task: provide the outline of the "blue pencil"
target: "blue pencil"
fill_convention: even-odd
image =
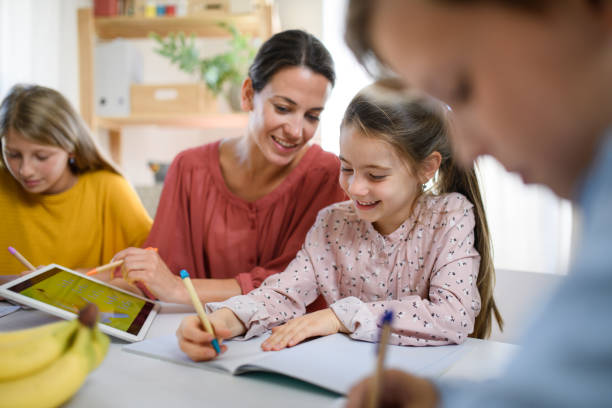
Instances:
[[[393,318],[393,312],[390,310],[386,310],[381,320],[381,327],[377,349],[378,358],[377,359],[374,377],[372,383],[372,387],[370,393],[369,407],[373,408],[377,407],[380,393],[380,389],[382,381],[382,375],[384,368],[384,362],[388,343],[391,332],[391,325]]]

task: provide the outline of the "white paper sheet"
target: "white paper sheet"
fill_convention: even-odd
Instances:
[[[260,346],[265,337],[256,338],[246,341],[227,341],[228,351],[213,361],[197,363],[193,362],[180,350],[175,336],[166,336],[124,346],[123,350],[164,360],[206,369],[224,370],[229,373],[239,373],[251,371],[269,371],[289,376],[341,394],[346,394],[354,383],[373,372],[376,358],[376,344],[352,340],[346,335],[336,334],[315,339],[284,350],[273,352],[263,352]],[[418,375],[432,377],[439,376],[468,351],[473,345],[470,338],[465,344],[457,346],[423,347],[388,346],[385,367],[396,368]]]

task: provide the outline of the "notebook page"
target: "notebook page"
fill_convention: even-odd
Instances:
[[[181,351],[178,345],[178,341],[175,335],[169,335],[142,341],[124,346],[122,350],[163,360],[186,365],[200,368],[221,370],[234,374],[239,366],[248,363],[252,363],[268,355],[261,350],[261,344],[267,336],[253,338],[245,341],[231,340],[224,342],[228,346],[228,350],[215,359],[207,362],[194,362]]]
[[[270,353],[263,359],[256,361],[253,365],[266,370],[281,373],[311,383],[340,394],[346,394],[357,381],[372,374],[376,359],[376,344],[367,342],[353,340],[342,334],[336,334],[315,339],[281,351]],[[462,345],[457,345],[430,347],[388,346],[385,365],[386,368],[397,368],[418,375],[432,377],[439,376],[460,358],[473,346],[469,340]],[[241,372],[246,370],[242,367]]]

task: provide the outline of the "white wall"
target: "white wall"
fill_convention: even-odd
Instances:
[[[505,324],[504,331],[500,331],[498,326],[494,322],[490,340],[512,343],[518,343],[522,336],[527,325],[531,322],[533,314],[538,311],[542,303],[546,301],[554,292],[556,288],[567,276],[503,269],[496,269],[496,284],[494,292],[494,297]]]
[[[19,82],[36,83],[57,89],[64,94],[73,105],[78,107],[79,93],[78,85],[77,40],[76,10],[80,7],[90,7],[90,0],[0,0],[0,97],[4,97],[12,85]]]

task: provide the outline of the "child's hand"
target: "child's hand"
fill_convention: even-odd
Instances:
[[[212,345],[213,335],[205,331],[197,314],[184,318],[176,332],[180,348],[188,357],[194,361],[207,361],[216,357],[216,352]],[[226,351],[228,347],[221,343],[221,339],[226,339],[232,337],[231,331],[225,327],[224,322],[215,318],[213,312],[209,318],[219,341],[222,353]]]
[[[347,333],[348,331],[330,308],[317,311],[291,320],[283,325],[272,328],[272,335],[262,343],[262,350],[267,351],[273,350],[275,351],[280,350],[286,347],[291,347],[310,337],[330,335],[339,332]]]
[[[381,386],[379,394],[380,399],[377,401],[376,406],[392,406],[430,408],[436,407],[439,403],[439,399],[437,391],[434,385],[428,380],[397,370],[385,370],[380,382]],[[372,376],[361,381],[352,387],[348,395],[348,400],[345,408],[362,408],[370,406],[370,394],[372,390]]]

